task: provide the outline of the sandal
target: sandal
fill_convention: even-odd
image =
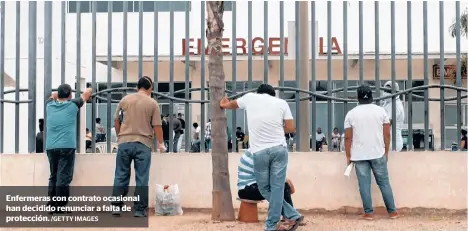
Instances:
[[[275,231],[289,231],[292,227],[294,225],[288,222],[278,222],[277,226],[276,227]]]
[[[298,219],[294,220],[289,220],[284,223],[286,223],[290,226],[289,229],[286,230],[290,231],[294,231],[299,227],[297,226],[301,226],[305,225],[304,220],[304,216],[301,215]]]

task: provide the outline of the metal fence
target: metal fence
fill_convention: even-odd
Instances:
[[[139,20],[138,78],[143,76],[144,49],[143,36],[143,14],[149,11],[142,6],[153,3],[154,35],[154,54],[152,58],[154,70],[154,91],[153,98],[157,100],[168,99],[170,114],[174,114],[174,103],[181,103],[185,105],[185,121],[192,121],[190,107],[200,107],[201,143],[205,142],[206,109],[209,102],[206,68],[207,57],[203,51],[200,55],[200,87],[191,87],[190,71],[192,58],[189,51],[190,31],[190,12],[191,4],[200,4],[201,10],[201,35],[205,35],[206,11],[205,2],[197,3],[185,2],[176,4],[185,4],[185,80],[185,88],[181,90],[174,90],[174,65],[175,61],[174,46],[174,2],[168,2],[170,44],[158,43],[159,33],[157,28],[161,7],[158,2],[131,2],[123,1],[122,5],[123,23],[112,20],[114,1],[107,2],[108,31],[107,54],[107,85],[105,90],[98,91],[98,85],[96,77],[96,45],[96,17],[103,4],[97,1],[85,2],[73,2],[73,11],[76,15],[76,24],[74,28],[66,22],[66,14],[71,11],[67,2],[61,2],[61,18],[53,18],[53,2],[45,1],[44,6],[44,99],[48,98],[53,90],[52,81],[52,46],[61,46],[61,83],[65,83],[66,30],[76,30],[76,76],[81,76],[81,52],[83,45],[81,39],[82,13],[91,13],[92,38],[91,47],[91,86],[94,92],[91,107],[91,129],[92,137],[96,137],[95,118],[97,114],[98,100],[106,103],[107,150],[111,150],[112,104],[120,101],[112,99],[112,93],[119,92],[127,93],[136,90],[128,85],[128,56],[127,52],[128,20],[129,12],[137,12]],[[395,99],[403,94],[407,98],[408,150],[413,150],[413,99],[424,99],[424,149],[429,150],[430,123],[429,101],[440,101],[441,148],[445,149],[445,104],[449,101],[456,101],[457,134],[461,134],[462,124],[462,99],[466,98],[467,89],[462,86],[462,65],[461,42],[462,36],[460,0],[456,2],[454,11],[456,40],[456,85],[447,85],[444,80],[445,72],[444,34],[448,33],[444,27],[444,2],[440,0],[438,12],[428,12],[426,0],[421,10],[423,14],[422,18],[412,17],[412,3],[407,1],[407,64],[408,88],[397,92],[393,86],[391,96],[380,97],[381,90],[379,33],[380,29],[379,2],[375,1],[375,34],[373,39],[375,43],[375,90],[377,102],[383,99],[392,98],[393,103],[392,118],[396,118]],[[295,141],[299,151],[315,150],[315,135],[317,116],[318,100],[323,99],[328,101],[327,115],[333,114],[331,102],[343,102],[344,114],[351,109],[350,104],[356,102],[356,98],[349,98],[348,94],[358,87],[348,85],[348,39],[350,35],[348,29],[348,2],[343,2],[343,14],[334,17],[332,3],[328,2],[326,7],[327,15],[327,91],[317,91],[317,47],[308,43],[317,44],[316,24],[312,23],[308,26],[308,15],[311,14],[311,21],[315,23],[318,10],[314,1],[308,7],[309,2],[296,2],[295,17],[296,34],[295,39],[295,87],[285,87],[285,44],[281,41],[279,59],[280,65],[280,82],[276,87],[282,98],[286,92],[295,92],[295,98],[286,100],[293,103],[296,109],[295,117],[297,130]],[[36,79],[37,71],[37,2],[29,2],[29,35],[20,34],[21,2],[16,2],[16,8],[2,0],[0,15],[0,152],[3,153],[4,136],[15,136],[15,150],[17,154],[20,146],[20,138],[26,135],[19,133],[20,116],[20,103],[28,104],[28,152],[35,152],[37,94],[41,89],[37,89]],[[5,23],[16,24],[16,38],[19,42],[22,36],[28,36],[28,89],[20,88],[20,43],[16,44],[16,89],[5,91],[5,32]],[[244,92],[238,92],[236,87],[225,91],[232,99],[248,92],[254,91],[252,39],[252,29],[253,11],[252,2],[248,3],[247,11],[237,10],[235,1],[225,3],[225,9],[232,11],[232,24],[224,26],[232,29],[232,85],[237,86],[237,62],[236,17],[247,13],[248,23],[248,59],[248,81]],[[431,17],[439,17],[440,51],[440,85],[430,84],[429,78],[428,20],[429,13]],[[333,89],[332,64],[332,19],[341,17],[343,24],[343,56],[343,87]],[[421,20],[423,24],[424,85],[413,87],[412,83],[413,79],[412,20]],[[158,88],[159,46],[169,46],[169,93],[161,93]],[[122,62],[123,80],[121,87],[112,87],[112,46],[123,46]],[[278,16],[269,14],[268,10],[269,2],[264,1],[264,22],[263,39],[268,42],[269,34],[268,26],[270,17],[279,17],[280,40],[285,41],[285,21],[284,2],[280,2]],[[395,2],[392,0],[390,9],[391,53],[391,75],[392,87],[396,81],[396,53]],[[359,84],[364,83],[364,41],[363,2],[359,1],[359,30],[357,34],[359,38]],[[123,25],[123,44],[113,44],[112,28],[116,25]],[[53,20],[60,20],[61,44],[52,44]],[[263,52],[263,82],[269,83],[269,52]],[[5,117],[15,120],[15,134],[9,134],[4,131]],[[229,123],[232,140],[236,138],[237,114],[233,112]],[[190,124],[187,123],[184,139],[187,148],[191,141]],[[440,98],[429,98],[429,88],[440,88]],[[5,11],[16,11],[16,21],[6,21]],[[331,140],[333,121],[329,118],[327,124],[327,140]],[[445,97],[444,89],[452,89],[458,91],[456,97]],[[3,106],[8,103],[15,104],[15,112],[5,111]],[[190,94],[195,91],[201,91],[200,100],[191,99]],[[392,126],[392,145],[396,146],[396,126]],[[20,92],[28,92],[28,100],[20,100]],[[5,100],[5,94],[15,94],[15,100]],[[207,43],[205,36],[201,36],[201,47],[206,47]],[[173,136],[169,137],[169,150],[173,150]],[[81,78],[76,78],[76,86],[82,86]],[[414,91],[424,91],[424,96],[416,95]],[[336,97],[335,93],[343,92],[345,97]],[[78,129],[78,141],[84,131]],[[80,97],[81,92],[77,88],[75,97]],[[95,139],[92,139],[92,151],[96,146]],[[267,51],[269,45],[266,41],[263,49]],[[174,96],[181,93],[185,94],[183,98]],[[172,122],[168,129],[172,132]],[[201,152],[206,148],[201,145]],[[85,152],[78,147],[78,152]],[[312,56],[309,61],[309,51]],[[136,3],[140,6],[137,11]]]

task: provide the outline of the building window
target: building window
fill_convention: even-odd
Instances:
[[[176,12],[183,12],[186,8],[188,3],[189,10],[191,10],[191,2],[181,1],[142,1],[143,12],[154,12],[155,7],[157,12],[169,12],[171,9]],[[68,1],[68,13],[78,13],[77,5],[80,4],[80,13],[92,13],[92,1]],[[108,1],[97,1],[96,4],[97,5],[96,12],[99,13],[108,13]],[[112,1],[112,12],[124,12],[123,1]],[[140,1],[128,1],[128,12],[139,12]]]

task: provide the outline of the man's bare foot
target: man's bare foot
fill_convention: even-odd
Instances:
[[[395,211],[396,212],[390,213],[389,214],[390,219],[395,219],[399,217],[399,213]]]
[[[363,219],[368,220],[374,220],[374,214],[372,213],[368,213],[370,214],[364,214],[362,217]]]

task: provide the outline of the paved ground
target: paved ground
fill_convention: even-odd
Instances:
[[[468,228],[466,216],[458,215],[443,216],[437,215],[425,215],[403,216],[396,220],[390,220],[384,216],[377,216],[375,221],[370,221],[358,220],[359,217],[354,215],[325,215],[311,214],[306,216],[307,225],[298,228],[298,231],[310,231],[314,230],[325,231],[373,231],[377,230],[382,231],[386,230],[397,231],[466,231]],[[10,229],[0,228],[1,231],[26,230],[39,230],[56,231],[60,230],[67,231],[73,230],[100,231],[116,230],[135,231],[146,230],[169,231],[259,231],[263,230],[263,223],[253,224],[244,224],[237,222],[211,222],[209,213],[201,213],[191,212],[177,217],[162,217],[150,216],[150,229],[135,229],[123,228],[115,229],[106,229],[102,228],[98,229],[72,229],[68,228],[54,229],[34,229],[30,228],[14,229]],[[265,220],[265,214],[260,214],[260,219]]]

